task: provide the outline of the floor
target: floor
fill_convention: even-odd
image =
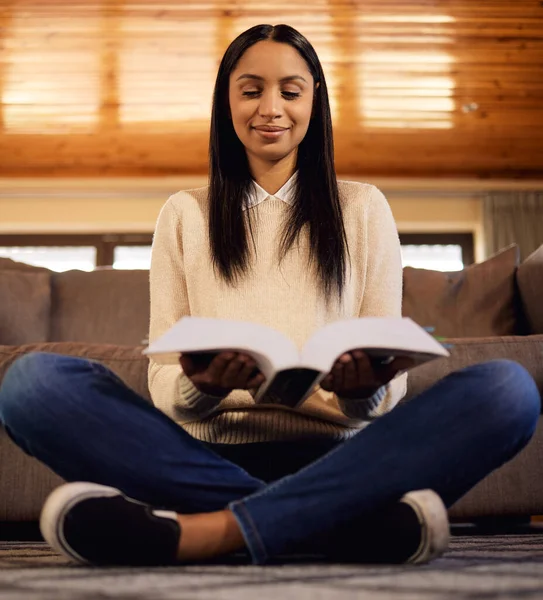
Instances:
[[[86,600],[117,598],[136,600],[253,600],[296,600],[399,599],[403,600],[512,599],[543,599],[543,531],[528,534],[494,535],[456,535],[452,537],[450,551],[443,557],[423,567],[399,567],[338,564],[302,564],[260,567],[249,565],[215,565],[154,568],[89,568],[72,565],[49,549],[45,543],[0,541],[0,600]]]

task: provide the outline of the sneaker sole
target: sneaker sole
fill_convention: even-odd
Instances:
[[[84,482],[75,482],[62,485],[54,490],[47,498],[42,509],[40,519],[40,530],[45,540],[56,550],[62,554],[82,564],[91,564],[87,560],[73,550],[64,537],[62,530],[62,526],[65,517],[71,508],[81,500],[94,497],[108,497],[122,495],[120,491],[114,488],[97,484]]]
[[[403,496],[401,502],[408,504],[414,511],[418,517],[421,528],[422,539],[418,550],[408,559],[407,563],[414,564],[420,564],[425,563],[443,554],[448,548],[450,536],[450,531],[447,510],[438,494],[430,490],[416,490]]]

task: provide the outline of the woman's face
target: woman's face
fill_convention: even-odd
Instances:
[[[308,129],[312,112],[314,89],[314,81],[306,63],[299,53],[291,45],[268,41],[262,41],[253,45],[243,54],[229,80],[229,103],[234,130],[246,149],[250,163],[254,158],[268,162],[276,162],[296,152]]]

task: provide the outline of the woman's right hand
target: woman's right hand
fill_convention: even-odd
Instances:
[[[260,371],[254,372],[257,364],[251,356],[238,352],[228,351],[218,353],[209,364],[202,364],[198,362],[197,355],[185,354],[180,356],[179,361],[184,372],[198,390],[203,393],[218,396],[225,396],[235,389],[246,389],[257,388],[265,381],[265,377]]]

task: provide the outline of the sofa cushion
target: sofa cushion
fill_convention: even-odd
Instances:
[[[5,430],[0,426],[0,531],[3,521],[35,521],[39,520],[41,509],[47,496],[57,487],[63,483],[62,479],[37,459],[26,454],[12,441]]]
[[[0,269],[0,343],[13,345],[47,341],[48,337],[50,324],[51,290],[49,273],[29,270],[5,269]]]
[[[150,396],[147,383],[148,358],[141,353],[145,346],[123,346],[103,344],[88,344],[76,342],[49,342],[36,344],[26,344],[18,346],[0,345],[0,383],[10,365],[19,357],[30,352],[48,352],[71,356],[75,356],[99,361],[114,372],[131,388],[141,396],[150,401]]]
[[[0,257],[0,270],[16,270],[29,271],[44,272],[51,273],[52,271],[44,267],[40,267],[32,265],[22,262],[15,261],[11,259],[3,257]]]
[[[543,419],[540,417],[537,433],[525,449],[512,460],[486,477],[469,492],[453,505],[449,511],[451,517],[468,520],[472,517],[494,515],[521,515],[540,514],[543,495],[543,478],[530,476],[539,472],[543,453]],[[513,360],[523,365],[533,377],[541,394],[543,395],[543,335],[530,335],[528,336],[511,336],[471,339],[454,339],[448,340],[453,344],[450,357],[438,359],[414,368],[409,372],[407,393],[401,402],[407,402],[451,373],[467,366],[495,359],[504,359]]]
[[[522,262],[517,271],[517,280],[523,305],[530,327],[532,333],[543,333],[543,244]]]
[[[516,245],[512,245],[481,263],[471,265],[459,272],[444,272],[405,267],[403,273],[403,315],[409,317],[422,326],[434,327],[436,335],[448,337],[477,337],[511,335],[526,333],[521,302],[516,282],[516,270],[519,263],[519,250]]]
[[[107,268],[89,272],[73,270],[52,275],[52,305],[50,341],[79,341],[89,343],[102,343],[138,345],[147,337],[149,326],[149,272],[145,270],[117,270]]]
[[[508,517],[522,515],[542,515],[543,483],[543,477],[540,476],[543,459],[543,418],[539,418],[535,434],[525,448],[511,460],[493,472],[482,480],[464,496],[459,499],[448,511],[451,518],[461,522],[470,522],[473,517],[503,516]]]
[[[427,389],[450,373],[471,365],[497,359],[506,359],[514,361],[524,366],[534,379],[542,396],[543,396],[543,335],[530,335],[526,336],[507,336],[483,338],[459,339],[452,338],[447,341],[452,344],[449,357],[436,359],[410,370],[408,378],[408,384],[407,393],[402,402],[407,401]]]
[[[36,459],[27,455],[11,441],[4,430],[0,427],[0,497],[0,521],[24,521],[37,520],[44,502],[49,493],[63,482],[61,478]],[[105,345],[94,345],[78,343],[44,343],[18,346],[0,346],[0,384],[9,366],[20,356],[33,351],[51,352],[97,360],[111,369],[130,387],[140,395],[150,401],[147,383],[147,373],[148,359],[141,354],[143,347],[136,347]]]

